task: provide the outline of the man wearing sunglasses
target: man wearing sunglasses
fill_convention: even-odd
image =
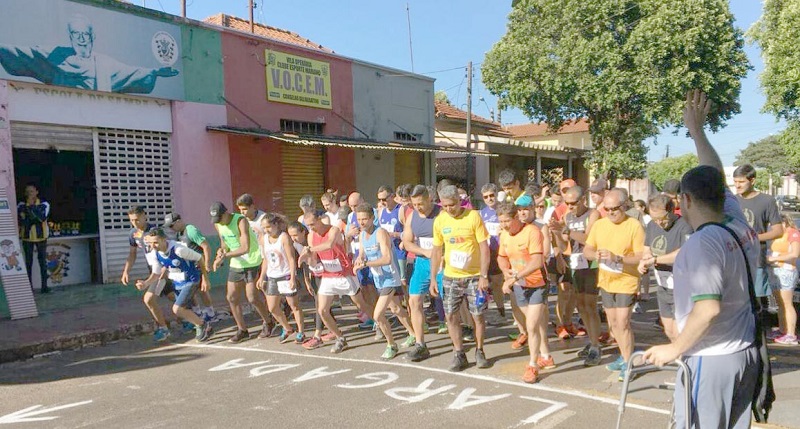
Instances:
[[[402,235],[404,228],[401,218],[404,213],[404,207],[397,203],[392,186],[384,185],[378,189],[377,197],[378,205],[382,206],[379,211],[378,218],[380,227],[389,233],[393,249],[398,261],[401,280],[403,287],[407,289],[406,265],[407,257],[407,253],[402,246]]]
[[[637,293],[640,275],[638,268],[643,252],[645,233],[641,223],[626,214],[626,193],[615,187],[606,193],[603,204],[607,213],[606,217],[596,221],[589,233],[584,249],[584,255],[587,261],[596,261],[598,265],[598,285],[600,289],[603,305],[611,332],[619,344],[620,357],[606,367],[612,371],[620,371],[619,381],[623,381],[625,368],[634,348],[634,335],[630,324],[635,294]]]
[[[502,291],[503,275],[499,267],[497,260],[499,245],[500,224],[496,213],[497,197],[499,190],[496,184],[488,183],[481,188],[481,192],[485,205],[480,211],[480,215],[489,234],[489,243],[491,258],[489,270],[489,280],[491,292],[500,315],[505,318],[504,295]]]

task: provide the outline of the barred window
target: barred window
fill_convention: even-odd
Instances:
[[[324,123],[306,122],[282,119],[280,121],[280,128],[282,132],[286,132],[300,134],[316,134],[320,135],[323,134]]]

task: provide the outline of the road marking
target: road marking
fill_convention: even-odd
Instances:
[[[615,406],[619,404],[619,400],[594,396],[577,390],[556,388],[539,384],[530,384],[482,375],[460,372],[456,373],[443,369],[421,366],[408,363],[379,361],[364,359],[357,359],[329,356],[324,356],[282,351],[260,349],[232,346],[222,346],[210,344],[173,344],[174,347],[202,348],[210,349],[232,350],[263,353],[294,357],[318,359],[342,362],[365,363],[406,368],[437,373],[518,387],[585,399]],[[665,415],[671,414],[668,410],[626,402],[626,408],[630,408]]]
[[[0,424],[11,424],[53,420],[59,418],[59,416],[45,416],[35,417],[47,413],[88,404],[94,401],[90,400],[85,401],[47,408],[40,408],[44,405],[37,405],[8,414],[0,417]]]

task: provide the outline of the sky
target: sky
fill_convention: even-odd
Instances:
[[[491,108],[496,108],[496,98],[487,91],[481,82],[480,65],[486,53],[506,32],[507,17],[511,9],[511,0],[406,0],[305,0],[293,2],[270,0],[256,0],[255,18],[257,22],[295,32],[344,56],[412,72],[412,50],[414,72],[435,78],[435,90],[446,90],[452,105],[466,110],[466,64],[472,60],[474,67],[472,113],[489,118]],[[775,121],[774,116],[760,113],[765,100],[759,86],[758,75],[763,69],[759,46],[747,44],[745,51],[754,68],[742,83],[740,101],[742,112],[729,121],[727,127],[710,137],[725,165],[732,165],[737,155],[749,143],[779,132],[786,125]],[[187,17],[199,20],[221,12],[244,18],[248,18],[248,0],[187,0]],[[676,136],[670,128],[662,131],[659,136],[646,142],[650,150],[648,156],[651,161],[663,159],[668,144],[671,157],[695,151],[694,146],[683,130]],[[746,30],[760,17],[762,4],[755,0],[731,0],[730,5],[738,27]],[[138,5],[180,15],[180,0],[127,0]],[[519,124],[531,122],[520,110],[513,109],[502,113],[503,124]],[[411,24],[411,50],[409,46],[409,15]]]

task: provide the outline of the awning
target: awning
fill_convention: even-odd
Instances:
[[[286,143],[310,146],[330,146],[360,149],[412,151],[423,152],[436,152],[457,153],[467,155],[468,151],[464,149],[443,147],[410,142],[385,142],[369,139],[363,139],[317,135],[301,135],[279,132],[274,132],[262,129],[243,128],[224,126],[206,126],[207,131],[264,138]],[[472,155],[493,157],[498,155],[483,151],[472,150]]]

